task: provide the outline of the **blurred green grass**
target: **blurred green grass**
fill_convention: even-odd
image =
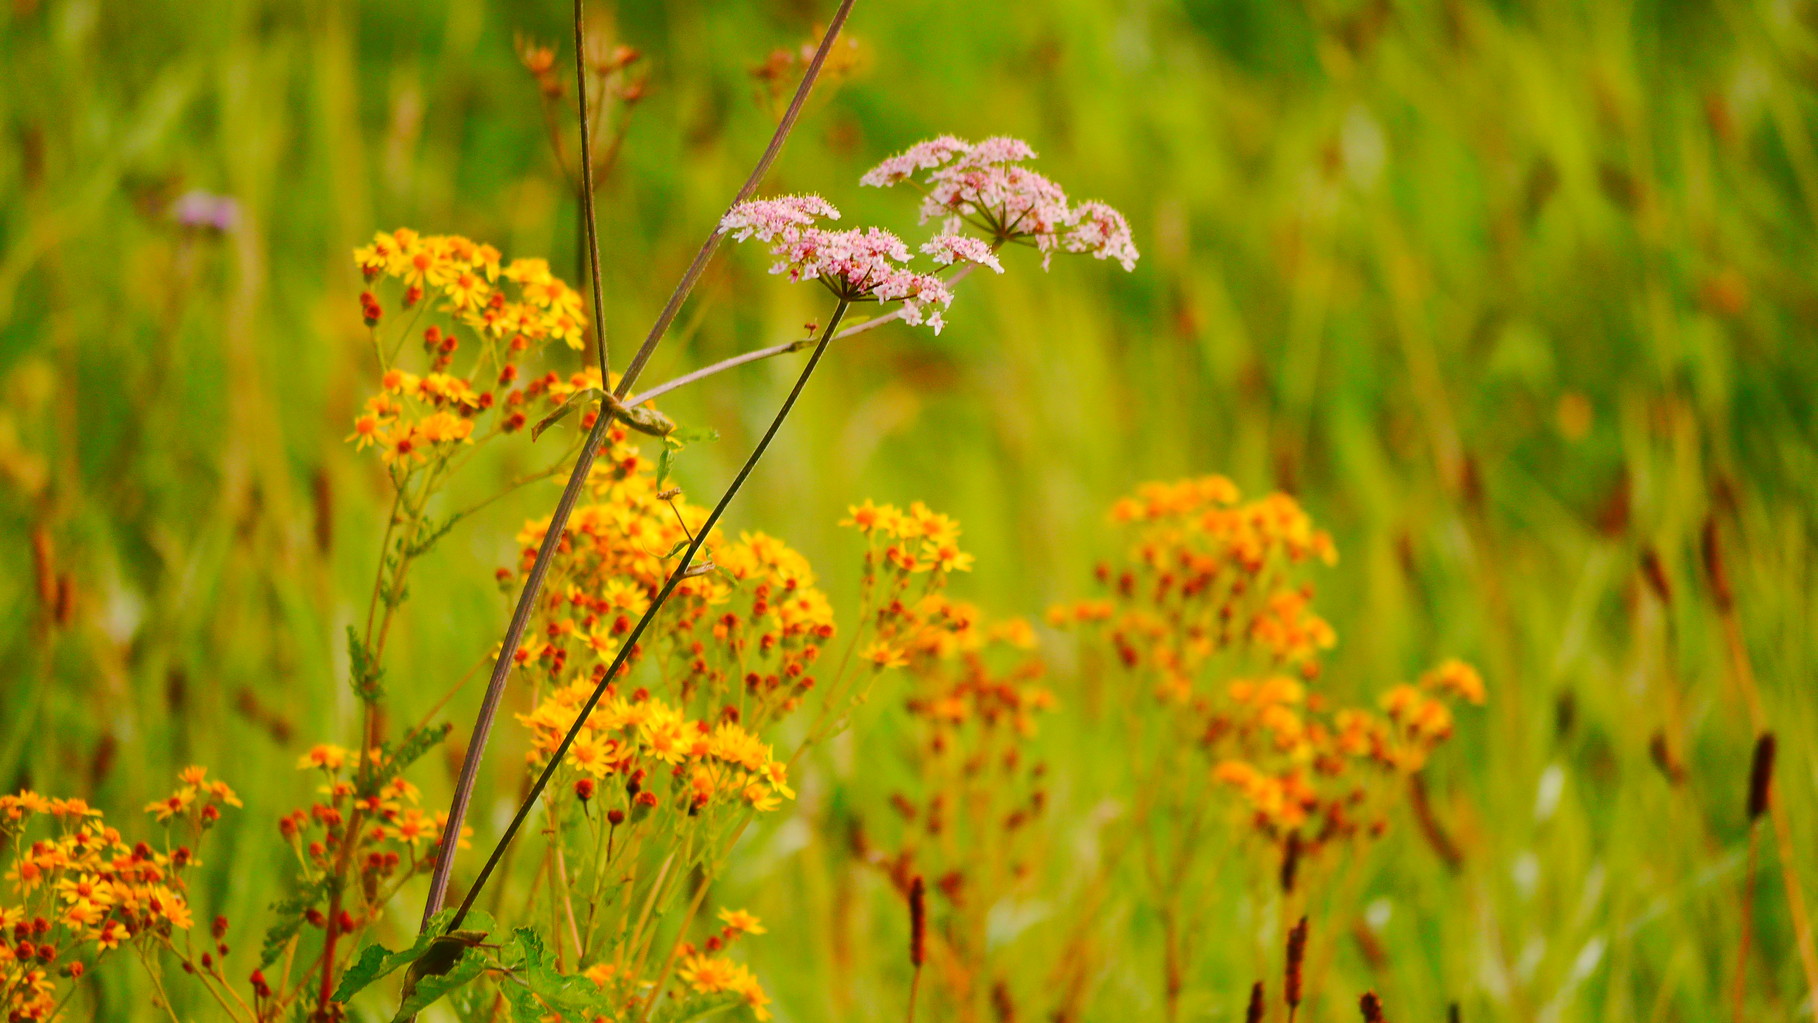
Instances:
[[[826,193],[856,222],[909,228],[900,196],[858,190],[856,175],[886,154],[937,132],[1028,138],[1059,182],[1124,209],[1146,254],[1134,276],[1063,260],[1046,276],[1022,253],[1002,279],[967,282],[940,337],[889,329],[838,350],[735,511],[734,525],[776,532],[812,556],[835,596],[854,593],[855,553],[834,526],[848,501],[925,499],[960,518],[979,563],[965,594],[1008,614],[1085,592],[1110,500],[1143,479],[1222,470],[1249,489],[1292,488],[1336,535],[1343,558],[1321,593],[1341,637],[1330,684],[1362,695],[1452,653],[1482,665],[1494,700],[1441,760],[1435,800],[1468,852],[1463,874],[1448,874],[1405,821],[1367,868],[1366,900],[1388,907],[1382,966],[1343,944],[1334,990],[1379,986],[1397,1019],[1435,1019],[1456,998],[1468,1020],[1718,1019],[1733,955],[1749,730],[1697,566],[1697,531],[1708,513],[1722,520],[1747,636],[1781,746],[1778,797],[1790,807],[1801,875],[1818,878],[1818,704],[1812,694],[1814,413],[1815,9],[1811,3],[1153,0],[891,5],[859,3],[850,28],[867,57],[859,72],[817,100],[766,187]],[[349,250],[380,227],[458,232],[573,267],[574,211],[547,154],[534,86],[512,56],[513,33],[565,41],[562,4],[12,1],[0,19],[8,157],[0,160],[0,491],[0,784],[76,794],[129,813],[195,760],[234,779],[248,803],[211,863],[212,903],[250,929],[272,897],[272,819],[304,796],[298,748],[355,727],[339,634],[370,586],[384,479],[340,442],[368,378]],[[608,335],[622,360],[769,134],[749,68],[808,37],[827,4],[599,4],[649,60],[652,85],[602,197]],[[899,1004],[894,917],[878,909],[876,946],[837,976],[824,922],[843,869],[834,850],[794,846],[786,823],[732,881],[774,932],[752,955],[785,1019],[836,1019],[836,989],[866,1013]],[[519,522],[553,502],[553,486],[501,502],[421,565],[394,649],[391,685],[404,717],[418,712],[495,643],[507,610],[491,579]],[[823,310],[734,250],[720,255],[648,380],[793,335]],[[683,462],[682,479],[704,493],[726,478],[792,369],[753,366],[676,395],[668,410],[726,435]],[[1064,849],[1121,776],[1104,730],[1063,717],[1043,741],[1084,773],[1049,825]],[[1790,1019],[1803,987],[1777,876],[1760,884],[1763,1008]],[[1266,951],[1251,926],[1209,943],[1197,1014],[1232,1019]],[[1152,923],[1137,917],[1135,954],[1106,961],[1097,1019],[1153,1015]],[[1667,787],[1647,752],[1669,686],[1686,687],[1691,795]],[[160,211],[189,187],[233,195],[244,220],[223,239],[180,235]],[[75,595],[68,627],[47,628],[33,581],[33,531],[43,531]],[[1656,548],[1675,587],[1670,608],[1647,597],[1635,565]],[[834,761],[818,798],[867,792]],[[128,1018],[130,978],[108,986],[111,1012]],[[500,475],[535,463],[535,451],[495,460]],[[1349,1018],[1348,1000],[1333,996],[1319,1018]]]

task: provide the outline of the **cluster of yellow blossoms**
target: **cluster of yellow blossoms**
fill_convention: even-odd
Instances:
[[[1361,708],[1337,708],[1307,687],[1321,676],[1320,655],[1336,642],[1332,628],[1313,609],[1313,588],[1302,576],[1305,566],[1337,560],[1332,543],[1291,497],[1280,493],[1246,502],[1229,479],[1215,476],[1143,485],[1135,495],[1115,502],[1110,519],[1134,532],[1129,557],[1120,565],[1101,565],[1096,573],[1108,596],[1053,609],[1048,619],[1057,626],[1077,628],[1171,708],[1177,736],[1212,758],[1215,778],[1241,795],[1261,833],[1300,852],[1313,852],[1336,839],[1379,832],[1384,823],[1367,797],[1374,786],[1354,765],[1372,765],[1396,773],[1416,771],[1453,729],[1448,700],[1483,701],[1483,684],[1471,667],[1450,661],[1414,686],[1396,686],[1381,701],[1386,717]]]
[[[496,248],[458,236],[424,235],[404,227],[395,231],[377,233],[372,243],[355,251],[354,257],[368,283],[387,277],[404,283],[403,307],[410,308],[425,298],[425,289],[435,289],[447,302],[446,310],[458,316],[462,323],[490,338],[528,344],[556,338],[579,350],[584,326],[581,295],[551,274],[546,260],[522,258],[501,266],[502,255]],[[512,301],[500,281],[515,284],[519,299]]]
[[[608,696],[589,714],[564,762],[580,776],[600,781],[617,774],[626,780],[608,799],[607,813],[628,815],[634,823],[661,805],[690,816],[741,801],[759,812],[771,812],[794,793],[787,783],[787,765],[773,758],[771,747],[729,719],[714,726],[687,717],[683,712],[640,689],[626,698],[609,685]],[[557,689],[531,713],[517,716],[532,732],[532,761],[539,766],[553,754],[596,685],[583,677]],[[658,790],[666,777],[675,783],[660,796]],[[590,800],[598,788],[582,788]]]
[[[475,440],[476,422],[493,412],[498,420],[480,439],[525,427],[527,400],[556,383],[555,375],[520,382],[519,358],[553,339],[580,349],[586,324],[580,294],[552,274],[545,259],[516,259],[502,266],[498,249],[457,236],[425,236],[404,228],[377,234],[372,244],[355,251],[356,261],[372,288],[387,280],[401,284],[400,302],[414,314],[395,340],[383,328],[385,311],[373,290],[361,294],[362,307],[383,372],[380,391],[367,400],[348,438],[358,449],[375,448],[389,467],[403,471],[441,462]],[[428,365],[425,373],[408,372],[397,365],[407,337],[428,312],[421,338]],[[472,355],[463,373],[453,367],[465,336]]]
[[[758,917],[744,910],[721,909],[718,915],[720,925],[699,947],[691,942],[681,942],[673,949],[676,968],[668,992],[670,1005],[687,1005],[692,1001],[730,994],[746,1007],[760,1023],[774,1018],[768,1007],[772,1001],[748,966],[734,960],[725,952],[743,936],[768,933]],[[579,971],[602,992],[604,1005],[611,1007],[623,1006],[625,1018],[637,1018],[642,1002],[649,997],[651,984],[613,962],[602,961]],[[718,1013],[720,1006],[706,1006],[695,1019]],[[595,1017],[609,1023],[619,1017]]]
[[[188,932],[194,927],[183,874],[198,863],[194,847],[204,831],[220,817],[223,808],[242,805],[226,783],[208,779],[204,768],[192,767],[180,773],[181,787],[146,810],[171,828],[185,827],[189,844],[169,844],[160,850],[143,841],[131,845],[82,800],[48,798],[30,791],[0,797],[0,843],[4,852],[10,897],[0,903],[0,1008],[9,1020],[52,1019],[86,970],[121,945],[144,939],[169,945],[173,932]],[[48,823],[51,834],[34,840],[28,833],[40,822]],[[215,932],[224,932],[225,921],[216,921]]]
[[[981,627],[977,608],[948,599],[943,592],[952,574],[972,570],[974,557],[958,548],[959,523],[917,501],[906,511],[869,501],[850,508],[840,525],[856,530],[867,539],[860,592],[865,624],[876,631],[861,655],[879,669],[909,666],[917,657],[947,657],[965,650],[975,650],[995,637],[1032,644],[1034,635],[1020,620],[999,625],[995,634]]]
[[[852,836],[860,858],[883,872],[906,899],[919,881],[940,901],[929,920],[940,968],[933,973],[953,1006],[969,1006],[985,990],[1004,997],[996,945],[989,937],[989,917],[1033,881],[1033,858],[1045,845],[1029,826],[1046,808],[1045,765],[1026,754],[1041,715],[1055,707],[1032,627],[1023,619],[991,620],[972,604],[950,598],[944,591],[954,572],[971,570],[974,558],[958,548],[959,524],[917,501],[905,510],[868,501],[851,509],[842,524],[859,531],[867,540],[862,588],[865,625],[875,631],[863,655],[878,668],[903,668],[907,686],[903,699],[912,739],[904,749],[910,779],[890,794],[895,820],[871,821]]]
[[[742,910],[721,909],[719,916],[723,926],[697,950],[692,944],[684,944],[678,950],[681,960],[678,972],[679,981],[691,992],[708,995],[729,992],[737,994],[752,1011],[758,1021],[767,1021],[773,1017],[767,1006],[771,1001],[749,968],[721,953],[744,934],[758,935],[767,933],[758,918]]]

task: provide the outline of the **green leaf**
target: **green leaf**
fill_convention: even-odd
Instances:
[[[448,955],[450,943],[466,944],[458,939],[443,933],[454,912],[452,908],[436,914],[409,948],[395,952],[375,943],[364,948],[353,966],[344,973],[331,1000],[343,1003],[371,984],[403,967],[411,966],[434,953],[438,957]],[[471,929],[465,929],[455,934],[484,936],[494,925],[489,915],[479,912],[469,913],[466,922]],[[432,963],[445,970],[456,961],[450,956],[446,964]]]
[[[567,1016],[591,1018],[601,999],[598,987],[584,977],[564,974],[555,969],[539,935],[531,928],[519,927],[502,949],[502,958],[512,973],[513,980],[500,985],[511,1008],[513,1023],[538,1023],[552,1010]]]
[[[667,441],[663,446],[657,461],[655,486],[659,492],[663,490],[672,469],[675,457],[681,446]]]
[[[374,662],[354,626],[348,625],[346,630],[350,660],[350,682],[355,693],[363,701],[369,703],[375,702],[383,697],[384,691],[381,682],[384,670]]]
[[[334,1001],[343,1003],[378,979],[402,965],[402,961],[388,964],[388,961],[404,953],[394,953],[385,947],[375,943],[363,948],[358,958],[345,971],[332,997]]]
[[[575,391],[556,409],[537,422],[531,429],[531,436],[533,443],[550,427],[556,424],[572,412],[583,407],[598,404],[605,395],[600,388],[589,387]]]
[[[300,880],[297,890],[288,897],[270,906],[277,919],[265,934],[261,949],[260,969],[269,968],[283,953],[284,949],[301,928],[307,910],[327,898],[329,881],[326,876],[314,881]]]
[[[418,535],[423,538],[405,547],[406,555],[414,559],[425,553],[450,532],[461,520],[460,514],[454,514],[441,524],[425,531],[419,528]]]
[[[425,728],[408,734],[402,742],[395,748],[388,743],[383,746],[382,768],[374,775],[373,785],[376,789],[397,776],[446,738],[452,730],[452,724],[444,722],[441,726]]]
[[[399,1009],[392,1019],[392,1023],[408,1020],[429,1005],[478,978],[488,968],[486,958],[477,948],[465,947],[460,949],[454,962],[444,972],[415,975],[408,978]]]

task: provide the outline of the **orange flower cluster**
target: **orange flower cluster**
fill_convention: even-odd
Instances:
[[[358,449],[375,448],[387,465],[404,474],[422,465],[438,466],[475,439],[476,425],[490,415],[496,421],[481,439],[526,426],[526,401],[557,382],[553,374],[526,383],[520,382],[519,358],[554,339],[580,349],[585,329],[581,295],[551,273],[544,259],[518,259],[501,267],[499,250],[458,236],[427,236],[402,228],[375,236],[373,243],[354,252],[356,261],[373,288],[382,280],[400,282],[403,308],[418,310],[409,329],[414,329],[431,295],[439,299],[421,336],[428,364],[426,373],[408,372],[397,365],[405,339],[381,340],[382,304],[372,290],[362,294],[362,304],[384,375],[379,392],[367,400],[348,438]],[[464,338],[472,356],[463,373],[453,369]]]
[[[687,577],[680,581],[652,631],[622,668],[627,676],[649,659],[657,665],[666,685],[660,699],[613,695],[640,722],[634,729],[638,741],[600,749],[622,774],[636,767],[629,758],[652,736],[668,744],[671,729],[688,733],[675,742],[680,757],[720,725],[738,725],[754,734],[793,709],[815,684],[813,668],[834,631],[832,609],[806,559],[777,539],[754,531],[728,543],[711,536]],[[651,466],[627,441],[621,424],[614,424],[590,484],[599,501],[576,508],[549,572],[545,600],[516,659],[551,684],[573,671],[573,681],[551,693],[546,715],[533,724],[547,753],[569,724],[557,712],[581,703],[674,569],[673,558],[703,525],[708,513],[672,491],[659,492]],[[528,572],[547,527],[547,519],[528,524],[517,538],[523,549],[519,572]],[[633,717],[600,715],[588,727],[600,744]],[[513,573],[501,572],[502,582],[516,585]],[[659,759],[676,764],[667,745]]]
[[[353,846],[344,851],[356,877],[364,909],[345,909],[336,929],[344,933],[369,920],[410,877],[431,868],[444,837],[446,812],[426,813],[417,806],[420,795],[416,786],[397,774],[383,781],[372,796],[359,797],[356,775],[359,752],[319,743],[298,759],[298,770],[319,771],[324,779],[317,792],[323,797],[306,809],[297,808],[279,819],[279,831],[298,859],[306,878],[321,878],[333,874],[348,842]],[[303,918],[313,926],[324,927],[327,920],[321,907],[307,907]],[[461,844],[464,848],[472,829],[462,828]],[[384,766],[375,750],[373,766],[376,771]],[[357,820],[359,832],[349,832]]]
[[[953,572],[971,570],[973,559],[958,548],[959,524],[917,502],[905,511],[868,502],[851,508],[844,523],[868,539],[862,583],[868,625],[876,634],[863,653],[878,669],[904,667],[908,686],[904,701],[914,739],[906,752],[912,781],[889,796],[897,818],[877,829],[885,845],[875,848],[865,831],[854,834],[860,857],[882,871],[906,898],[923,879],[940,901],[934,912],[941,968],[934,975],[953,1006],[968,1006],[984,991],[1004,989],[993,981],[1003,953],[988,938],[990,913],[1032,885],[1036,857],[1045,846],[1031,825],[1046,809],[1045,766],[1027,753],[1040,717],[1055,706],[1031,625],[1022,619],[991,621],[976,607],[944,593]]]
[[[225,809],[242,803],[224,782],[208,780],[204,768],[190,767],[181,773],[182,784],[172,795],[146,808],[164,825],[186,828],[189,843],[159,848],[143,841],[131,845],[81,799],[50,799],[30,791],[0,797],[0,845],[4,845],[10,896],[0,903],[0,1006],[11,1020],[47,1020],[57,1013],[75,982],[107,954],[125,944],[144,939],[169,945],[173,932],[188,932],[193,926],[183,873],[196,864],[195,844]],[[32,840],[27,833],[40,821],[49,823],[52,835]],[[225,932],[225,920],[215,921],[216,934]]]
[[[971,571],[975,558],[958,547],[960,528],[950,516],[934,512],[918,500],[906,511],[869,501],[851,508],[840,524],[857,530],[867,541],[861,585],[865,621],[876,633],[860,654],[879,670],[907,666],[917,657],[946,657],[967,649],[979,649],[990,637],[979,626],[977,609],[948,599],[942,592],[953,573]],[[1026,623],[1008,627],[1027,631]]]
[[[1381,700],[1386,717],[1361,708],[1335,708],[1327,697],[1307,690],[1321,675],[1320,655],[1336,641],[1331,627],[1313,610],[1313,588],[1301,575],[1307,565],[1337,561],[1333,545],[1292,498],[1278,493],[1246,503],[1230,480],[1215,476],[1149,485],[1113,505],[1111,519],[1135,532],[1129,559],[1121,566],[1101,565],[1097,574],[1110,596],[1052,610],[1051,623],[1080,629],[1171,708],[1177,738],[1200,748],[1214,764],[1214,779],[1239,794],[1260,833],[1303,854],[1312,854],[1335,840],[1379,833],[1385,823],[1378,779],[1421,769],[1430,751],[1452,733],[1451,699],[1481,704],[1485,690],[1475,670],[1450,660],[1416,685],[1392,688]]]
[[[588,715],[564,763],[581,777],[600,780],[616,774],[626,779],[606,801],[607,813],[626,815],[636,824],[660,806],[695,817],[715,807],[743,804],[759,812],[770,812],[795,794],[787,782],[787,765],[773,758],[771,747],[730,719],[716,725],[690,719],[674,707],[640,689],[627,698],[609,686],[609,695]],[[532,763],[540,767],[553,754],[595,686],[590,680],[578,679],[558,689],[531,713],[517,716],[532,732]],[[594,799],[598,787],[586,787],[588,801]]]
[[[1078,625],[1095,628],[1129,671],[1149,676],[1156,697],[1181,705],[1196,697],[1195,685],[1207,666],[1237,658],[1314,678],[1319,654],[1336,642],[1332,628],[1311,610],[1312,589],[1294,576],[1308,562],[1336,563],[1336,553],[1328,535],[1316,529],[1298,503],[1283,493],[1244,503],[1235,485],[1221,476],[1148,484],[1113,506],[1111,521],[1134,528],[1135,538],[1128,563],[1119,570],[1101,564],[1097,578],[1112,591],[1111,597],[1052,609],[1048,620],[1057,626]]]

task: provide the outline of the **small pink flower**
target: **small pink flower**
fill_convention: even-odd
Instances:
[[[814,195],[795,195],[744,202],[734,207],[722,218],[720,229],[730,233],[734,241],[741,241],[754,236],[763,241],[768,241],[791,230],[812,226],[818,218],[840,219],[840,212],[824,199]]]
[[[968,144],[950,135],[919,143],[903,153],[885,160],[861,177],[861,186],[887,187],[909,179],[916,171],[938,167],[956,155],[969,149]]]
[[[832,231],[813,226],[813,219],[832,207],[813,197],[790,197],[780,200],[759,200],[736,207],[721,224],[737,240],[753,237],[769,242],[775,261],[769,270],[796,282],[816,279],[845,301],[901,302],[903,321],[912,324],[928,324],[938,333],[943,325],[939,311],[924,312],[930,306],[946,307],[953,295],[938,277],[918,273],[907,267],[913,253],[895,234],[878,228]]]
[[[981,165],[1012,163],[1035,159],[1037,154],[1026,142],[1007,136],[995,136],[984,140],[972,147],[964,162],[968,162]]]
[[[987,266],[1000,274],[1004,272],[1001,262],[988,244],[981,239],[970,236],[949,233],[938,235],[920,247],[920,251],[930,256],[936,265],[949,265],[956,262],[965,262]]]
[[[1132,271],[1139,255],[1134,245],[1130,229],[1123,215],[1108,205],[1095,201],[1080,204],[1073,212],[1078,224],[1066,236],[1063,243],[1067,252],[1088,252],[1098,259],[1116,259],[1126,271]]]

